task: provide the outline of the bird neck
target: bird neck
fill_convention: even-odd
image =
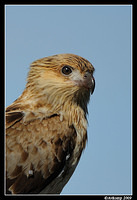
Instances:
[[[53,94],[52,92],[50,96],[48,95],[42,94],[42,91],[40,96],[31,92],[27,89],[25,89],[21,96],[18,100],[18,102],[21,102],[21,107],[23,111],[29,115],[29,113],[34,113],[35,117],[41,118],[49,117],[55,114],[60,115],[60,120],[64,120],[62,119],[66,117],[70,124],[74,123],[75,124],[79,124],[79,123],[81,116],[85,119],[86,119],[87,109],[87,104],[89,100],[89,94],[82,91],[77,92],[73,95],[72,96],[70,91],[67,95],[67,92],[64,96],[64,93],[56,93],[56,95],[51,95]]]

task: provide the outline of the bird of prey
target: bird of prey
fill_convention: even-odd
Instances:
[[[87,120],[86,116],[88,112],[87,107],[90,97],[94,90],[95,85],[95,81],[93,76],[94,68],[89,61],[79,56],[72,54],[60,54],[52,56],[46,57],[35,61],[30,65],[30,69],[28,74],[26,86],[21,96],[6,108],[6,151],[6,165],[6,194],[60,194],[62,190],[72,175],[79,161],[82,152],[85,147],[87,138]]]

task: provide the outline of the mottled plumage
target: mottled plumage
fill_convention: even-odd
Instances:
[[[73,173],[77,165],[82,152],[85,147],[87,138],[87,121],[86,117],[87,111],[87,104],[94,89],[95,83],[93,76],[94,69],[91,63],[82,57],[71,54],[60,54],[58,55],[52,56],[40,59],[31,64],[29,73],[28,75],[26,87],[21,96],[9,106],[6,109],[6,187],[6,193],[15,194],[34,194],[38,193],[55,194],[59,194]]]

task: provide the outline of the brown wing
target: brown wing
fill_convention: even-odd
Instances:
[[[18,121],[20,121],[23,117],[24,115],[22,111],[20,111],[20,105],[17,103],[15,102],[18,100],[14,101],[11,105],[6,108],[6,128],[8,128]]]
[[[7,123],[8,125],[6,131],[6,166],[7,182],[6,180],[7,193],[21,194],[28,193],[38,193],[42,190],[58,176],[62,170],[65,165],[67,159],[65,158],[69,155],[71,157],[75,144],[76,133],[73,126],[68,126],[68,124],[65,120],[61,122],[59,116],[54,115],[48,118],[42,120],[38,119],[34,119],[26,123],[23,120],[23,112],[14,112],[10,116],[8,112]]]

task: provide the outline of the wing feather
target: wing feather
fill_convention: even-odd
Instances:
[[[60,122],[60,117],[57,115],[53,115],[52,117],[43,119],[44,120],[37,119],[33,120],[26,124],[23,121],[23,116],[21,112],[15,112],[8,114],[8,127],[6,130],[6,150],[7,156],[6,160],[7,180],[7,193],[19,194],[28,193],[38,193],[46,187],[60,174],[64,167],[67,159],[66,159],[68,155],[71,156],[75,145],[76,132],[73,126],[68,126],[68,123],[65,121]]]
[[[6,108],[6,114],[5,112],[6,116],[6,128],[8,128],[15,124],[15,123],[19,121],[23,118],[24,114],[23,113],[20,109],[20,104],[16,103],[17,99],[16,101],[14,101],[11,105]]]

